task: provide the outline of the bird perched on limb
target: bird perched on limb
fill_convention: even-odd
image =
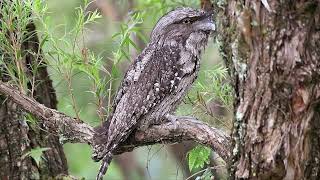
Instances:
[[[160,124],[161,122],[170,120],[174,122],[175,118],[172,114],[196,78],[200,63],[200,56],[206,45],[210,34],[215,28],[211,14],[201,10],[197,10],[190,8],[178,8],[162,16],[152,31],[149,43],[139,56],[133,62],[127,71],[117,93],[113,104],[112,111],[107,119],[102,125],[95,128],[93,159],[97,161],[103,160],[97,179],[102,179],[113,157],[112,153],[120,143],[126,140],[133,130],[137,129],[142,130],[146,129],[153,124]]]

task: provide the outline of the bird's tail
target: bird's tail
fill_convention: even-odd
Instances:
[[[96,178],[96,180],[103,180],[103,177],[107,171],[108,168],[112,160],[113,156],[111,152],[109,152],[109,154],[108,152],[102,160],[102,163],[100,167],[99,172]]]

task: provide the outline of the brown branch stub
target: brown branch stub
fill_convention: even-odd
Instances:
[[[209,147],[219,154],[220,157],[226,161],[230,158],[230,137],[223,131],[210,126],[209,125],[191,117],[185,117],[176,117],[177,128],[173,123],[169,122],[159,125],[155,125],[144,131],[136,131],[124,142],[120,146],[113,154],[120,154],[124,152],[131,151],[137,147],[161,143],[174,143],[191,140]],[[62,138],[62,142],[86,143],[92,146],[94,130],[91,126],[83,122],[80,122],[73,118],[55,110],[47,107],[39,103],[35,100],[25,95],[10,85],[1,81],[0,82],[0,92],[6,95],[28,112],[43,120],[42,122],[48,131],[56,134]]]

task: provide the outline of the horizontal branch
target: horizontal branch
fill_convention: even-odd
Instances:
[[[124,142],[120,146],[113,154],[120,154],[124,152],[131,151],[135,148],[141,146],[150,145],[158,143],[175,143],[190,140],[194,141],[209,147],[219,154],[220,157],[227,161],[230,156],[230,137],[221,130],[209,126],[209,125],[191,117],[177,117],[176,124],[169,122],[159,125],[155,125],[144,131],[136,131]],[[92,144],[93,140],[94,128],[80,120],[78,120],[58,111],[47,107],[39,103],[32,98],[25,95],[9,84],[0,81],[0,92],[9,97],[16,103],[22,107],[25,110],[38,118],[43,120],[42,122],[45,129],[52,133],[59,135],[63,142],[83,143]]]
[[[151,145],[157,143],[165,143],[167,144],[180,142],[185,141],[193,141],[211,148],[213,150],[223,159],[227,161],[230,156],[230,147],[231,149],[230,141],[230,137],[226,133],[219,129],[212,127],[205,123],[196,119],[195,117],[178,116],[176,120],[176,126],[172,122],[168,122],[160,125],[154,125],[145,131],[137,131],[126,140],[118,150],[120,153],[127,150],[123,150],[123,148],[132,149],[139,146]]]

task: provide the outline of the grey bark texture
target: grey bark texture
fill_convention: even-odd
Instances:
[[[233,142],[233,156],[230,168],[230,179],[316,179],[320,179],[320,147],[319,128],[320,120],[319,116],[320,84],[320,1],[304,0],[306,1],[286,0],[282,1],[272,0],[265,1],[261,0],[245,0],[243,1],[228,1],[217,14],[219,39],[222,45],[221,50],[231,75],[236,94],[236,98],[234,103],[235,111],[234,125],[232,134]]]

